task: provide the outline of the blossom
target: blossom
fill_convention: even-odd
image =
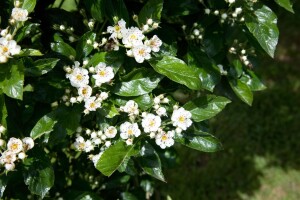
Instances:
[[[101,86],[102,83],[110,82],[114,77],[114,73],[112,67],[108,66],[106,66],[106,64],[102,62],[100,62],[95,68],[95,70],[96,74],[92,77],[96,80],[95,84],[98,86]]]
[[[84,150],[85,152],[89,152],[93,150],[94,149],[94,145],[93,145],[91,140],[87,140],[86,142],[85,140],[85,145]]]
[[[151,48],[149,46],[145,45],[136,45],[138,46],[134,46],[132,50],[132,53],[136,61],[136,62],[141,63],[145,62],[143,61],[146,60],[147,60],[151,58],[150,51],[151,53]]]
[[[94,155],[92,157],[92,161],[94,165],[95,166],[96,166],[101,157],[103,153],[103,152],[98,153],[100,154]]]
[[[160,49],[161,44],[162,46],[162,41],[155,35],[149,40],[145,41],[145,44],[150,47],[153,52],[158,52]]]
[[[138,105],[135,101],[131,100],[130,100],[124,105],[126,106],[122,106],[121,105],[120,110],[129,114],[129,116],[136,115],[138,115],[139,114]]]
[[[190,125],[191,127],[192,122],[190,118],[192,117],[191,113],[183,108],[179,108],[174,110],[172,115],[171,117],[172,123],[173,121],[173,126],[181,128],[182,130],[186,130]]]
[[[11,55],[15,55],[20,53],[21,47],[18,45],[17,44],[15,40],[7,40],[6,38],[2,37],[0,39],[0,63],[5,63]]]
[[[161,125],[161,119],[160,117],[150,113],[146,113],[148,114],[145,114],[142,120],[142,127],[144,128],[144,132],[147,133],[152,132],[156,132],[159,128]]]
[[[123,33],[126,29],[126,22],[122,19],[114,26],[108,26],[107,28],[107,32],[111,33],[111,36],[108,38],[117,39],[121,39],[122,37],[122,31]]]
[[[70,73],[65,76],[70,80],[72,86],[78,88],[86,86],[89,82],[88,70],[85,69],[81,67],[79,67],[80,63],[76,61],[75,64],[72,69]]]
[[[156,114],[159,116],[166,116],[167,114],[166,108],[162,107],[160,107],[156,110]]]
[[[74,146],[77,150],[82,151],[84,150],[86,146],[84,138],[82,136],[78,136],[80,137],[77,137],[75,141]]]
[[[13,163],[7,163],[5,164],[5,168],[7,171],[11,171],[15,169],[15,164]]]
[[[19,139],[15,138],[11,137],[13,138],[10,138],[7,144],[7,149],[12,152],[14,153],[18,153],[22,151],[23,149],[23,142]]]
[[[11,151],[7,150],[3,152],[1,157],[0,158],[0,163],[3,164],[7,163],[11,163],[15,162],[17,158],[15,153]]]
[[[92,89],[89,85],[85,85],[85,86],[79,88],[78,91],[79,96],[84,97],[82,98],[86,99],[90,97],[92,93]]]
[[[169,147],[173,145],[174,145],[174,140],[173,138],[175,134],[174,131],[168,131],[167,133],[163,131],[160,132],[156,135],[155,140],[156,144],[158,145],[163,149],[167,148],[165,147]]]
[[[141,132],[137,124],[137,123],[124,122],[124,123],[120,125],[120,136],[122,139],[126,139],[134,137],[138,137],[141,133]]]
[[[23,143],[23,147],[25,151],[26,151],[33,148],[34,146],[34,142],[32,138],[30,137],[26,137],[22,139]]]
[[[143,43],[142,41],[145,37],[142,31],[136,27],[132,27],[129,29],[123,30],[122,34],[123,36],[122,42],[126,48],[131,48],[136,46],[143,45]]]
[[[109,126],[105,131],[104,134],[105,134],[107,138],[114,138],[115,137],[117,133],[117,129],[113,126]]]
[[[28,18],[28,11],[26,9],[18,8],[13,8],[12,13],[11,15],[13,19],[17,21],[21,21],[23,22],[27,20]]]
[[[95,111],[96,109],[101,107],[101,105],[100,101],[96,100],[96,98],[97,97],[93,96],[88,98],[85,100],[85,107],[87,111]]]

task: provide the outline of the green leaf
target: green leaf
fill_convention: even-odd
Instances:
[[[60,41],[61,42],[51,43],[51,49],[56,52],[60,54],[69,58],[70,59],[74,59],[76,56],[76,51],[68,44],[64,42]]]
[[[49,160],[45,157],[41,157],[44,153],[45,152],[40,152],[39,157],[31,157],[30,159],[26,159],[24,163],[24,169],[23,171],[24,181],[31,193],[38,195],[44,198],[45,196],[54,184],[54,171]]]
[[[0,94],[0,124],[4,126],[6,129],[6,119],[8,115],[7,112],[7,110],[5,102],[5,96],[2,94]]]
[[[254,13],[250,13],[250,11],[246,16],[246,25],[251,33],[257,40],[262,48],[272,57],[274,57],[274,53],[278,42],[279,32],[277,26],[277,17],[275,13],[268,7],[264,5],[263,6],[257,7],[254,8]]]
[[[43,56],[43,55],[39,50],[33,49],[22,49],[20,53],[21,54],[16,55],[19,57],[35,56]]]
[[[30,133],[30,137],[34,139],[36,139],[46,134],[48,134],[53,131],[54,126],[57,122],[56,118],[55,120],[54,112],[52,112],[45,115],[39,120],[31,131]]]
[[[107,118],[112,118],[116,116],[117,115],[119,115],[119,113],[117,109],[114,104],[110,103],[104,103],[99,111],[101,114]]]
[[[119,106],[123,106],[130,100],[134,100],[138,105],[139,109],[143,110],[141,111],[145,111],[148,110],[152,105],[153,107],[153,101],[151,97],[149,94],[145,94],[137,97],[120,97],[116,99],[114,103]]]
[[[231,101],[224,97],[211,95],[205,95],[207,96],[200,97],[188,102],[183,106],[184,108],[192,113],[192,119],[197,122],[198,122],[209,119],[213,117],[223,110],[227,104],[231,102]]]
[[[201,88],[201,84],[200,79],[198,76],[197,70],[196,68],[187,66],[184,61],[172,56],[166,56],[159,60],[154,60],[150,62],[151,66],[159,73],[166,76],[173,81],[184,85],[193,90],[197,90]]]
[[[291,0],[275,0],[275,2],[279,5],[292,13],[294,13],[293,6],[291,2],[289,1]]]
[[[244,73],[240,79],[243,83],[247,84],[251,90],[252,91],[258,91],[265,90],[267,88],[255,74],[253,71],[247,70],[247,73]]]
[[[138,198],[131,193],[127,192],[122,192],[121,195],[122,200],[138,200]]]
[[[138,96],[149,93],[150,92],[157,87],[159,83],[163,77],[152,70],[144,68],[141,69],[135,70],[139,72],[136,73],[135,71],[131,72],[128,76],[130,76],[131,73],[135,73],[131,80],[120,82],[116,84],[113,90],[114,93],[120,96]]]
[[[242,62],[241,64],[240,60],[236,59],[234,59],[233,61],[232,59],[232,63],[231,61],[232,66],[230,66],[230,75],[236,78],[240,78],[243,72]]]
[[[32,67],[26,68],[25,67],[25,72],[26,76],[30,76],[34,77],[43,75],[47,73],[53,69],[56,65],[59,60],[60,59],[50,58],[46,58],[48,59],[43,59],[37,60],[34,62]]]
[[[92,32],[87,32],[81,37],[76,47],[76,60],[81,60],[83,58],[88,56],[94,48],[93,47],[94,41],[95,43],[96,34]],[[86,42],[89,41],[90,43]]]
[[[22,6],[22,8],[27,10],[29,13],[33,11],[35,7],[36,3],[36,0],[24,0]]]
[[[103,10],[103,6],[104,8],[103,1],[105,0],[86,0],[82,2],[86,5],[88,11],[90,12],[93,18],[100,22],[104,21],[103,20],[104,15]]]
[[[103,5],[105,5],[104,8],[106,17],[108,18],[112,25],[113,24],[115,23],[113,18],[116,17],[119,19],[117,20],[123,19],[127,22],[129,22],[129,15],[125,4],[123,0],[113,0],[115,1],[109,0],[103,0]]]
[[[237,79],[229,79],[229,83],[234,92],[240,99],[246,103],[251,106],[252,104],[253,98],[253,94],[251,90],[248,85],[242,82],[241,80]]]
[[[161,166],[161,162],[159,156],[155,150],[149,143],[145,143],[142,147],[140,153],[141,157],[138,157],[138,162],[139,162],[141,167],[145,172],[146,173],[153,177],[157,179],[165,182],[165,180],[164,176],[162,172]]]
[[[0,177],[0,199],[2,197],[7,185],[8,180],[8,176],[4,174],[1,174]]]
[[[86,66],[87,67],[94,66],[94,67],[101,62],[103,62],[110,66],[114,69],[114,72],[117,72],[119,68],[120,68],[124,61],[124,54],[119,52],[100,52],[102,53],[97,53],[93,55]]]
[[[194,149],[205,152],[214,152],[219,151],[223,149],[222,145],[218,139],[211,135],[211,134],[199,131],[195,131],[195,133],[193,134],[189,133],[177,134],[175,136],[175,141],[180,143],[193,149]]]
[[[18,42],[27,37],[33,36],[32,35],[27,33],[34,33],[39,26],[39,24],[35,23],[31,23],[27,25],[26,25],[18,30],[18,31],[15,37],[14,38],[15,41]]]
[[[97,169],[106,176],[108,176],[112,175],[114,171],[118,169],[121,164],[126,160],[126,158],[136,155],[139,153],[136,142],[133,145],[127,146],[125,142],[123,141],[118,141],[118,142],[112,145],[106,150],[104,152],[96,165],[96,169]]]
[[[163,7],[163,0],[148,0],[147,2],[142,9],[139,14],[138,17],[139,24],[146,24],[148,19],[153,19],[154,22],[160,22],[161,14]]]
[[[200,80],[203,88],[212,92],[215,86],[220,82],[221,76],[220,72],[216,64],[203,52],[197,47],[190,45],[189,44],[188,61],[188,65],[191,67],[197,68],[197,72],[199,75]]]
[[[83,192],[82,194],[78,195],[79,196],[72,198],[75,200],[101,200],[103,199],[99,197],[96,193],[88,192]]]
[[[5,64],[0,67],[0,90],[1,90],[9,97],[22,100],[23,99],[23,95],[24,75],[24,66],[22,61],[17,61],[13,60],[10,62]]]

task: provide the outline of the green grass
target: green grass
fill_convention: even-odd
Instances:
[[[181,147],[179,151],[181,164],[168,172],[167,177],[168,183],[160,185],[160,190],[170,195],[173,200],[223,199],[228,200],[240,199],[267,200],[300,200],[300,155],[300,78],[300,45],[299,34],[300,18],[299,14],[292,15],[284,12],[279,19],[283,19],[280,23],[281,36],[275,60],[267,59],[258,71],[268,88],[267,90],[255,94],[253,106],[249,107],[241,102],[235,102],[229,105],[218,117],[211,121],[212,131],[224,143],[224,151],[213,154],[202,153]],[[300,13],[299,4],[295,13]]]

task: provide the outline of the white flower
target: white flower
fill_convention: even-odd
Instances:
[[[86,110],[91,111],[95,111],[96,109],[101,107],[101,103],[98,101],[97,101],[95,96],[94,96],[87,98],[85,101],[85,106]]]
[[[111,33],[111,34],[110,38],[115,39],[121,39],[122,37],[122,31],[123,33],[126,29],[126,22],[122,19],[114,26],[108,26],[107,28],[107,32]]]
[[[161,44],[162,46],[162,42],[155,34],[151,39],[145,42],[146,45],[150,47],[153,52],[158,52],[160,48]]]
[[[120,136],[122,139],[126,139],[134,137],[138,137],[141,133],[141,132],[137,124],[138,123],[134,123],[126,122],[120,125],[120,132],[121,130]]]
[[[19,139],[15,138],[11,137],[13,138],[10,138],[7,144],[7,149],[12,152],[14,153],[18,153],[22,151],[23,149],[23,142]]]
[[[173,138],[175,134],[174,131],[168,131],[167,133],[163,131],[159,133],[158,133],[155,138],[155,140],[156,144],[160,146],[163,149],[167,148],[165,147],[169,147],[173,145],[174,145],[174,140]]]
[[[103,153],[104,152],[100,152],[99,154],[92,156],[92,160],[94,164],[94,166],[96,166],[101,157]]]
[[[132,138],[128,138],[126,141],[126,143],[128,146],[133,144],[133,139]]]
[[[83,68],[79,67],[80,63],[76,61],[75,64],[72,69],[71,73],[67,74],[66,77],[67,78],[70,80],[72,86],[78,88],[86,86],[89,82],[88,70],[87,70]]]
[[[186,130],[190,125],[191,127],[192,121],[190,119],[192,116],[190,112],[185,110],[184,108],[180,108],[178,109],[173,111],[173,113],[171,117],[172,123],[173,121],[173,126],[181,128],[182,130]]]
[[[122,33],[123,37],[122,42],[126,48],[129,48],[141,45],[143,45],[143,43],[142,41],[145,37],[142,31],[136,27],[132,27],[129,29],[123,30]]]
[[[79,96],[84,97],[82,98],[86,99],[90,97],[92,93],[92,89],[89,85],[85,85],[85,86],[79,88],[78,91]]]
[[[3,139],[0,139],[0,147],[4,146],[6,143]]]
[[[15,169],[15,164],[13,163],[7,163],[5,164],[5,168],[7,171],[11,171]]]
[[[22,139],[23,143],[23,147],[25,151],[26,151],[33,148],[34,146],[34,140],[30,137],[26,137]]]
[[[111,141],[107,141],[106,140],[105,145],[107,148],[111,146]]]
[[[7,40],[6,38],[2,37],[0,39],[0,54],[1,60],[0,62],[2,63],[8,60],[6,59],[8,58],[12,55],[15,55],[20,53],[21,47],[18,45],[17,44],[15,40]]]
[[[102,144],[101,143],[101,139],[97,137],[98,138],[95,138],[91,141],[96,145]]]
[[[150,113],[149,113],[144,116],[146,117],[143,117],[142,122],[142,127],[144,128],[144,132],[147,133],[152,132],[156,132],[159,128],[161,125],[161,119],[160,117]]]
[[[0,134],[5,132],[6,128],[2,125],[0,123]]]
[[[132,48],[132,52],[134,57],[136,61],[136,62],[141,63],[145,62],[143,61],[146,60],[147,60],[151,58],[150,51],[151,53],[151,48],[149,46],[145,45],[137,45]]]
[[[104,134],[105,134],[107,138],[114,138],[115,137],[117,133],[117,129],[113,126],[109,126],[105,131]]]
[[[84,138],[82,136],[78,136],[80,137],[77,137],[75,143],[74,144],[75,148],[79,151],[83,151],[84,150],[86,146]]]
[[[166,116],[167,114],[166,108],[162,107],[160,107],[156,110],[156,114],[159,116]]]
[[[136,115],[138,115],[139,114],[138,105],[135,101],[131,100],[130,100],[124,105],[126,106],[122,106],[121,105],[120,110],[129,114],[129,116]]]
[[[26,21],[28,18],[28,11],[26,9],[18,8],[13,8],[12,13],[11,15],[14,20],[19,21]]]
[[[7,163],[11,163],[15,162],[17,158],[16,159],[16,154],[13,152],[8,150],[3,152],[1,157],[0,158],[0,163],[3,164]]]
[[[100,62],[95,68],[95,72],[96,74],[92,77],[96,80],[95,84],[98,86],[101,86],[102,83],[110,82],[114,77],[114,75],[113,68],[109,66],[106,66],[106,64],[102,62]]]
[[[85,142],[85,146],[84,150],[85,152],[89,152],[93,150],[94,148],[94,144],[93,146],[92,141],[88,140]]]

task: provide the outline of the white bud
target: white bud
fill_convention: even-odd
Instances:
[[[99,44],[100,43],[94,42],[93,47],[94,49],[98,48]]]
[[[149,138],[155,138],[156,135],[155,132],[151,132],[149,136],[151,137]]]
[[[6,143],[3,139],[0,139],[0,147],[4,146]]]
[[[75,40],[76,39],[72,36],[69,36],[69,40],[70,42],[74,42]]]
[[[20,7],[21,4],[20,1],[16,0],[18,1],[15,1],[14,5],[16,8]]]
[[[142,117],[146,117],[147,116],[147,112],[143,112],[142,115]]]
[[[83,97],[81,96],[79,96],[76,98],[78,102],[82,102],[83,101]]]
[[[227,14],[225,13],[224,12],[221,16],[222,19],[226,19],[227,18]]]
[[[26,158],[26,154],[24,152],[20,152],[18,155],[18,158],[22,160]]]
[[[111,141],[106,141],[105,144],[106,148],[107,147],[111,146]]]
[[[92,44],[92,42],[89,38],[86,42],[88,44]]]
[[[154,99],[154,103],[157,104],[159,104],[161,100],[160,99],[159,97],[155,97]]]
[[[232,13],[232,17],[236,18],[237,16],[237,14],[236,13]]]
[[[214,13],[214,15],[219,15],[219,10],[215,10]]]
[[[66,101],[70,98],[66,95],[64,95],[62,98],[63,101]]]
[[[175,131],[178,135],[179,134],[182,132],[182,129],[178,127],[175,129]]]
[[[102,134],[104,135],[101,135],[101,140],[106,140],[107,136],[106,138],[106,135]]]
[[[64,25],[60,25],[59,29],[62,31],[65,30],[65,26]]]
[[[179,106],[178,105],[174,105],[173,108],[175,110],[179,109]]]
[[[96,138],[97,137],[97,133],[94,131],[93,131],[90,136],[92,138]]]
[[[128,146],[133,144],[133,140],[130,138],[126,140],[126,143]]]
[[[9,60],[8,59],[6,56],[2,55],[0,55],[0,63],[5,63]]]
[[[65,104],[67,107],[70,106],[70,102],[65,102]]]
[[[90,73],[94,73],[95,72],[95,68],[93,67],[89,67],[89,71]]]
[[[160,102],[165,103],[169,103],[169,99],[167,98],[165,98]]]
[[[160,108],[161,107],[157,104],[152,107],[156,110]]]
[[[132,57],[133,57],[133,54],[132,50],[127,50],[126,52],[127,56]]]
[[[148,31],[149,29],[149,25],[145,24],[147,25],[143,25],[142,29],[144,30],[142,31]]]
[[[241,54],[245,54],[246,52],[245,48],[244,50],[243,48],[241,51]]]
[[[2,125],[0,125],[0,134],[5,132],[6,128]]]
[[[91,134],[91,130],[89,129],[87,129],[86,132],[87,135],[90,135]]]
[[[185,30],[186,29],[186,25],[182,25],[182,29]]]
[[[93,28],[95,23],[92,21],[88,22],[89,29],[90,27],[92,29]]]
[[[108,97],[108,93],[106,92],[102,92],[100,93],[100,97],[102,100],[106,100]]]
[[[152,27],[155,29],[159,27],[159,24],[155,22],[155,24],[154,22]]]
[[[5,164],[5,168],[7,171],[11,171],[15,169],[15,164],[13,163],[7,163]]]
[[[200,32],[198,29],[195,29],[193,32],[194,35],[197,36],[201,33]]]
[[[82,127],[80,126],[78,127],[77,127],[76,131],[77,133],[81,133],[82,131]]]
[[[58,102],[56,101],[51,103],[51,107],[53,108],[58,106]]]
[[[245,60],[244,63],[245,65],[249,65],[251,63],[247,60]]]
[[[87,65],[89,61],[88,60],[84,60],[83,63],[83,65]]]
[[[74,104],[74,103],[78,102],[77,101],[76,97],[71,97],[70,99],[70,103]]]
[[[12,35],[10,34],[8,34],[4,37],[8,40],[12,40]]]
[[[147,24],[150,25],[154,24],[153,23],[153,20],[151,18],[147,20]]]
[[[5,37],[7,35],[8,31],[9,30],[5,29],[1,31],[1,36]]]

